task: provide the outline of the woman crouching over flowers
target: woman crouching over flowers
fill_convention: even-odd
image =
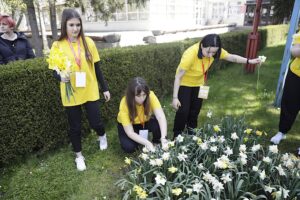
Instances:
[[[81,18],[77,11],[70,9],[65,9],[62,14],[61,27],[61,34],[59,40],[53,43],[51,50],[50,55],[56,52],[61,52],[63,57],[67,59],[65,65],[71,66],[70,76],[66,76],[54,70],[54,75],[60,82],[61,97],[62,103],[65,108],[68,118],[69,128],[70,126],[69,135],[76,157],[75,162],[78,170],[82,171],[86,169],[84,158],[81,152],[81,134],[82,106],[84,106],[86,110],[89,123],[92,128],[96,131],[99,136],[100,144],[99,142],[100,150],[103,150],[107,148],[107,140],[103,123],[100,117],[99,100],[99,93],[98,80],[100,84],[106,101],[110,101],[110,94],[102,74],[99,63],[100,59],[97,49],[93,41],[89,37],[85,37],[83,31]],[[60,62],[49,62],[49,68],[52,69],[58,68],[57,64],[55,64]],[[72,92],[66,90],[67,84],[72,86]],[[69,98],[65,97],[72,96]]]
[[[122,98],[120,104],[119,111],[117,119],[118,123],[118,132],[121,146],[124,151],[128,153],[134,152],[140,144],[145,146],[149,151],[154,151],[153,143],[156,144],[161,142],[163,148],[167,143],[166,137],[167,133],[167,123],[165,115],[163,111],[160,103],[157,97],[154,92],[150,90],[145,80],[139,77],[137,77],[129,82],[126,92],[126,96]],[[153,138],[152,143],[148,140],[148,132],[152,132]]]

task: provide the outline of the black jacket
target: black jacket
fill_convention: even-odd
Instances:
[[[1,36],[3,33],[0,34],[0,64],[6,64],[9,62],[19,60],[23,60],[36,57],[35,56],[31,46],[26,37],[23,33],[15,32],[17,34],[17,38],[12,42],[10,42],[2,38]]]

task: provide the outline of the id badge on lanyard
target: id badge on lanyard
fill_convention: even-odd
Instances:
[[[205,85],[207,81],[207,72],[205,72],[204,67],[203,58],[202,61],[202,71],[204,75],[204,85],[199,87],[198,98],[207,99],[208,99],[209,90],[209,86],[207,86]],[[209,57],[208,66],[210,63],[210,59]]]
[[[76,87],[86,87],[86,72],[76,72],[75,75],[75,81],[76,79],[75,83]]]

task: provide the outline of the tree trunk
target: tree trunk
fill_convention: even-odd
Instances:
[[[25,13],[21,12],[17,21],[16,25],[16,29],[18,29],[20,25],[23,18],[24,14]]]
[[[52,37],[55,41],[58,37],[57,23],[56,16],[56,11],[55,0],[49,0],[49,4],[50,16],[51,29],[52,33]]]
[[[39,2],[36,3],[38,9],[38,13],[40,25],[41,32],[43,44],[43,47],[44,53],[48,53],[49,52],[49,48],[47,38],[46,30],[44,21],[44,17],[41,9],[40,6]]]
[[[33,45],[35,50],[35,55],[38,57],[42,57],[43,55],[42,48],[42,44],[41,39],[39,36],[38,24],[36,19],[37,19],[35,12],[35,8],[33,2],[33,0],[24,0],[24,4],[25,3],[27,7],[27,11],[29,20],[29,22],[31,29]]]

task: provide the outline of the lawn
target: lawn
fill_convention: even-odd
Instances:
[[[132,155],[126,155],[120,148],[114,120],[107,125],[107,132],[109,143],[109,148],[105,151],[100,151],[96,141],[97,137],[95,133],[92,133],[83,140],[83,152],[86,159],[87,170],[83,172],[76,171],[74,160],[74,156],[71,150],[71,146],[67,145],[42,155],[38,154],[31,155],[22,161],[19,161],[12,165],[0,169],[1,176],[0,183],[0,199],[24,199],[28,200],[55,199],[97,200],[102,199],[117,200],[121,199],[121,191],[113,184],[120,178],[124,172],[123,168],[125,156],[134,156]],[[267,56],[267,61],[260,68],[260,76],[257,90],[257,70],[255,74],[244,74],[243,65],[230,65],[228,68],[208,74],[209,77],[208,84],[210,88],[209,100],[204,101],[199,120],[199,128],[205,123],[207,118],[206,115],[207,111],[211,110],[215,118],[220,118],[226,115],[230,115],[238,117],[245,117],[246,121],[250,127],[257,128],[268,133],[268,139],[277,132],[279,116],[279,110],[272,106],[274,100],[278,77],[284,46],[275,46],[263,50],[259,54]],[[300,143],[300,135],[296,133],[300,131],[300,118],[298,117],[286,140],[279,145],[279,149],[284,152],[294,152]],[[170,106],[171,96],[161,100],[168,122],[168,126],[169,134],[171,135],[174,116],[175,113]]]

